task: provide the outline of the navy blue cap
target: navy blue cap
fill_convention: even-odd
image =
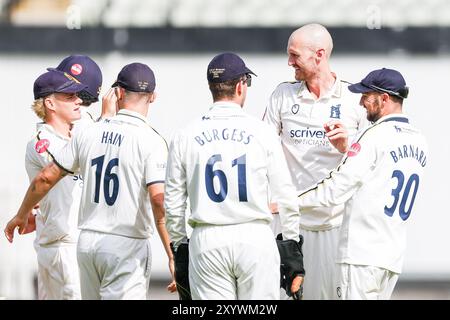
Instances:
[[[365,93],[374,91],[388,93],[389,95],[393,95],[403,99],[407,98],[409,90],[403,77],[400,72],[392,69],[382,68],[371,72],[363,79],[358,83],[353,84],[348,87],[349,90],[354,93]]]
[[[98,101],[98,97],[100,93],[102,84],[102,73],[99,67],[96,62],[89,57],[85,55],[72,55],[63,59],[60,64],[56,68],[57,70],[65,72],[76,78],[79,81],[88,86],[85,90],[87,96],[82,95],[81,98],[88,101],[90,103]],[[46,70],[50,70],[54,68],[49,68]]]
[[[227,52],[215,56],[211,61],[208,66],[207,71],[207,76],[208,82],[217,83],[224,82],[230,80],[237,79],[243,75],[248,74],[257,75],[247,68],[243,60],[237,55],[233,53]]]
[[[87,86],[81,83],[66,73],[59,71],[55,70],[51,70],[41,75],[34,81],[34,98],[37,99],[48,96],[53,93],[77,93],[87,88]]]
[[[156,84],[155,77],[153,71],[147,65],[140,63],[132,63],[123,67],[119,74],[116,81],[112,86],[113,87],[119,86],[129,91],[138,92],[146,92],[150,93],[154,91]]]

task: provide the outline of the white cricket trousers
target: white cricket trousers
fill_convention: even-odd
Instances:
[[[38,300],[77,300],[81,299],[80,290],[80,284],[79,273],[76,254],[76,243],[71,244],[66,243],[57,245],[45,246],[34,244],[37,255],[38,265]]]
[[[343,263],[339,263],[337,266],[337,272],[336,293],[337,299],[346,300],[389,300],[395,287],[399,274],[393,272],[385,269],[373,266],[355,265]]]
[[[300,233],[304,238],[303,250],[304,260],[305,275],[303,287],[304,291],[303,300],[327,300],[336,299],[335,290],[336,292],[336,261],[339,233],[339,228],[334,228],[330,230],[318,231],[312,231],[306,230],[300,227]]]
[[[94,231],[82,230],[79,237],[77,251],[78,262],[80,271],[81,289],[82,299],[93,300],[143,300],[148,299],[151,267],[151,251],[149,239],[139,239],[116,235],[97,232]]]
[[[196,226],[193,230],[189,245],[189,275],[190,287],[193,300],[257,300],[279,300],[280,294],[279,288],[280,280],[280,258],[276,243],[269,225],[265,222],[257,222],[219,226]]]

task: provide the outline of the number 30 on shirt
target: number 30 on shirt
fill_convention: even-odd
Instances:
[[[384,211],[386,215],[392,217],[398,206],[399,210],[399,214],[402,220],[406,221],[410,216],[417,192],[419,185],[419,176],[415,173],[410,176],[407,180],[405,187],[403,188],[405,177],[403,172],[399,170],[394,170],[392,175],[397,181],[396,187],[392,190],[391,194],[394,198],[391,207],[385,206]],[[407,201],[409,197],[411,192],[412,192],[411,198],[408,206]]]

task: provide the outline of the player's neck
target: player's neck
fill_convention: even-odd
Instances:
[[[122,109],[132,111],[138,113],[144,117],[147,117],[148,114],[149,104],[141,104],[135,103],[137,104],[133,104],[129,103],[131,104],[123,104],[119,106],[119,110]]]
[[[335,83],[336,79],[336,75],[333,73],[329,71],[325,72],[318,73],[315,77],[305,81],[310,92],[314,97],[314,98],[318,99],[328,93],[333,87]]]
[[[51,119],[46,119],[45,123],[53,127],[54,130],[59,134],[65,137],[71,137],[71,135],[70,131],[72,127],[72,123],[63,120],[58,118],[49,118]]]

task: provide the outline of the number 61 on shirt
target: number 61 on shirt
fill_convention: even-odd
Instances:
[[[207,193],[209,197],[212,201],[220,203],[220,202],[224,201],[227,196],[228,192],[228,181],[226,177],[225,172],[219,169],[214,170],[214,164],[223,160],[221,154],[215,154],[208,159],[205,169],[205,184]],[[238,179],[238,186],[239,202],[247,202],[246,166],[246,156],[245,154],[231,161],[231,167],[237,167]],[[218,192],[215,191],[214,186],[214,180],[215,176],[219,182],[219,188]]]

